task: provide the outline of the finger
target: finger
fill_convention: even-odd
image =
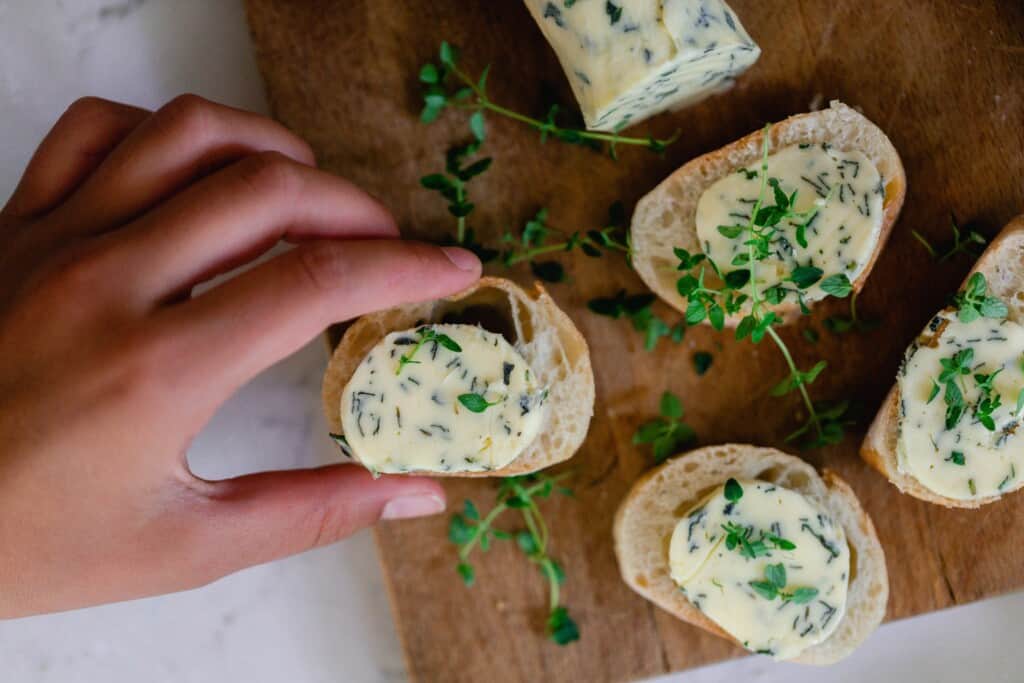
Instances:
[[[215,574],[221,575],[338,541],[383,519],[399,519],[437,514],[445,510],[445,495],[439,483],[426,478],[397,476],[382,476],[376,480],[366,469],[356,465],[334,465],[320,468],[256,474],[209,484],[213,507],[203,511],[203,540],[207,546],[201,554],[219,565],[211,568]]]
[[[2,212],[25,220],[50,211],[68,196],[86,179],[117,145],[150,114],[147,110],[97,98],[87,97],[76,101],[67,109],[44,139],[30,161],[18,185]]]
[[[301,163],[313,165],[314,156],[307,143],[277,123],[258,115],[211,102],[193,95],[185,95],[172,100],[145,121],[100,165],[89,179],[57,210],[52,226],[64,236],[94,234],[112,229],[143,213],[199,177],[242,157],[260,151],[276,151]]]
[[[290,252],[276,257],[184,303],[166,310],[154,321],[155,334],[173,335],[176,353],[191,360],[176,371],[180,380],[205,387],[203,394],[218,404],[240,385],[270,365],[297,350],[331,323],[410,302],[433,300],[464,289],[480,277],[480,260],[466,250],[395,240],[349,242],[319,241],[305,243]]]
[[[179,194],[120,233],[110,235],[116,242],[122,263],[148,263],[133,281],[133,296],[151,302],[166,299],[220,273],[251,260],[283,238],[298,240],[317,238],[395,238],[399,233],[393,218],[381,204],[344,179],[298,163],[276,152],[250,156],[208,177]]]

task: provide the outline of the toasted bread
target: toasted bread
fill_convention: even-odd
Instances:
[[[673,248],[682,248],[692,253],[701,253],[696,224],[697,205],[704,191],[720,179],[740,169],[757,164],[763,153],[764,133],[762,129],[715,151],[692,160],[673,173],[638,203],[632,218],[631,236],[634,253],[633,263],[637,272],[651,290],[674,308],[685,313],[687,304],[675,287],[679,274]],[[871,258],[852,285],[855,293],[862,288],[900,213],[906,193],[906,178],[900,157],[891,142],[879,128],[854,109],[835,100],[828,109],[794,116],[770,127],[769,153],[792,145],[828,143],[842,151],[856,150],[868,157],[878,169],[885,184],[882,225],[876,237]],[[785,301],[772,308],[783,320],[792,320],[799,313],[798,303]],[[735,325],[742,316],[734,315],[727,319],[727,324]]]
[[[340,410],[342,392],[360,362],[387,334],[427,323],[440,322],[445,316],[469,309],[485,309],[498,321],[492,321],[492,331],[503,333],[528,362],[542,384],[549,389],[547,422],[536,439],[514,460],[503,468],[484,472],[429,472],[433,476],[511,476],[535,472],[570,458],[584,441],[593,412],[595,386],[587,343],[572,321],[554,302],[541,285],[537,284],[532,295],[506,279],[486,277],[468,289],[449,298],[404,306],[364,316],[348,328],[330,360],[323,379],[322,394],[324,408],[331,432],[342,433]]]
[[[863,459],[887,478],[902,492],[923,500],[948,507],[973,508],[998,500],[1002,496],[990,496],[968,500],[953,499],[934,492],[923,485],[914,477],[898,471],[897,448],[899,437],[899,414],[900,392],[898,384],[894,384],[872,424],[861,447],[860,454]],[[1024,289],[1024,214],[1013,219],[983,253],[964,282],[977,271],[985,275],[990,292],[1007,304],[1010,321],[1024,325],[1024,300],[1020,297]],[[1023,480],[1008,488],[1003,495],[1024,486]]]
[[[836,631],[827,639],[807,649],[792,661],[816,665],[829,665],[851,654],[883,620],[888,596],[888,579],[884,553],[872,523],[848,485],[828,469],[819,476],[814,468],[798,458],[773,449],[744,445],[728,444],[702,448],[677,457],[654,469],[637,481],[619,508],[614,521],[614,544],[622,578],[633,590],[678,618],[731,640],[735,640],[688,601],[670,576],[668,552],[670,538],[678,521],[712,489],[730,478],[765,480],[800,493],[830,515],[844,530],[851,552],[851,568],[846,611]]]

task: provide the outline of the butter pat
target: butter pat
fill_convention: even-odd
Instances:
[[[372,471],[383,473],[413,472],[492,471],[508,465],[536,438],[545,420],[547,390],[537,384],[537,378],[525,360],[504,337],[472,325],[442,324],[388,334],[360,363],[342,394],[341,412],[344,435],[354,456]],[[419,344],[429,331],[436,338]],[[435,339],[443,334],[445,344]]]
[[[853,283],[869,265],[883,226],[884,182],[876,166],[860,151],[840,151],[827,144],[809,144],[786,147],[768,156],[768,179],[775,178],[787,197],[796,192],[795,211],[801,213],[818,209],[803,232],[807,247],[801,245],[798,238],[798,221],[781,221],[771,241],[772,255],[756,264],[756,277],[761,290],[781,284],[791,290],[797,289],[793,282],[785,283],[797,266],[815,266],[825,272],[822,279],[843,273]],[[731,238],[718,231],[720,226],[748,226],[760,192],[762,171],[759,163],[719,179],[702,194],[697,205],[696,227],[702,250],[725,272],[736,270],[732,260],[748,251],[746,230]],[[817,301],[827,296],[819,283],[803,291],[805,302]],[[775,205],[773,190],[768,187],[764,206]]]
[[[724,487],[718,487],[679,521],[670,540],[669,556],[671,577],[695,607],[750,650],[781,659],[791,659],[812,645],[822,642],[834,632],[845,613],[850,569],[850,553],[843,529],[801,494],[762,480],[739,480],[742,497],[733,501],[726,499]],[[766,572],[777,577],[780,564],[785,578],[775,597],[768,597],[756,585],[766,581]],[[755,552],[745,552],[741,542],[730,549],[727,528],[737,530]]]
[[[605,131],[618,130],[666,110],[690,105],[731,86],[735,78],[755,62],[761,53],[728,5],[718,0],[524,0],[563,66],[589,129]]]
[[[1024,386],[1024,372],[1021,365],[1024,354],[1024,327],[1008,320],[980,318],[968,323],[960,321],[954,311],[943,311],[931,321],[918,342],[909,349],[898,379],[900,397],[897,465],[900,472],[912,476],[933,492],[955,499],[964,500],[994,496],[1018,487],[1018,473],[1024,474],[1024,433],[1017,401]],[[970,373],[959,376],[957,385],[968,408],[953,428],[947,428],[944,389],[932,396],[936,382],[943,370],[942,361],[966,350],[970,351]],[[997,373],[992,383],[992,400],[998,397],[1000,406],[991,413],[993,429],[989,429],[978,418],[975,409],[982,397],[977,377]]]

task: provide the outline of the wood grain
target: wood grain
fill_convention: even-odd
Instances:
[[[471,186],[479,205],[471,224],[491,243],[542,206],[550,206],[552,223],[572,228],[600,226],[613,199],[632,204],[673,169],[762,125],[836,97],[860,108],[889,134],[905,162],[910,190],[902,217],[861,298],[861,313],[884,322],[876,331],[837,337],[823,331],[817,347],[804,341],[800,331],[845,308],[832,301],[783,334],[803,365],[823,356],[831,365],[813,389],[817,398],[855,397],[870,417],[890,385],[904,348],[971,267],[966,257],[937,266],[909,234],[915,228],[937,243],[949,239],[949,213],[990,237],[1024,206],[1024,9],[1021,3],[865,0],[782,2],[733,1],[732,5],[765,54],[734,90],[686,111],[660,116],[633,131],[663,136],[681,127],[684,137],[661,158],[640,150],[624,150],[618,163],[582,149],[538,142],[534,133],[511,122],[490,118],[487,151],[496,159],[493,168]],[[677,621],[630,592],[619,580],[609,538],[613,511],[633,480],[651,464],[647,453],[630,445],[636,425],[654,414],[660,392],[670,389],[685,399],[689,420],[705,443],[736,441],[778,446],[798,418],[799,404],[770,398],[767,392],[785,372],[783,361],[769,344],[756,348],[705,328],[690,330],[681,348],[663,342],[655,353],[645,353],[638,335],[622,322],[599,318],[585,311],[586,300],[622,289],[638,291],[641,284],[622,260],[563,257],[571,280],[550,290],[589,338],[595,363],[599,404],[587,443],[573,461],[578,497],[547,503],[555,551],[569,575],[563,591],[582,632],[582,641],[561,649],[542,637],[545,596],[543,580],[508,546],[477,559],[478,585],[466,590],[457,579],[444,518],[384,525],[378,531],[379,549],[412,676],[416,681],[624,681],[704,664],[741,653],[723,641]],[[575,108],[558,63],[521,3],[442,0],[416,3],[399,0],[248,0],[249,18],[275,116],[312,143],[323,166],[362,185],[389,205],[410,237],[437,238],[453,230],[442,201],[418,186],[418,177],[441,168],[445,147],[468,136],[464,118],[451,113],[429,128],[416,121],[420,100],[415,75],[443,38],[463,46],[463,62],[475,72],[492,60],[491,97],[539,114],[553,98]],[[857,429],[842,445],[806,455],[813,464],[833,467],[854,486],[880,531],[892,580],[889,618],[900,618],[1024,587],[1024,528],[1015,523],[1024,512],[1021,494],[978,511],[947,511],[902,496],[855,455],[863,432]],[[469,497],[485,505],[494,495],[486,482],[445,481],[451,501]],[[714,367],[701,378],[692,369],[691,354],[698,349],[714,353]],[[527,282],[526,268],[513,275]]]

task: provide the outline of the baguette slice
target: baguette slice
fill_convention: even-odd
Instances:
[[[806,650],[792,661],[816,665],[832,664],[851,654],[881,622],[885,613],[889,590],[885,556],[873,525],[849,486],[833,472],[825,470],[820,477],[815,469],[798,458],[773,449],[737,444],[727,444],[702,448],[672,459],[639,479],[618,509],[614,524],[615,550],[623,579],[633,590],[678,618],[735,642],[733,638],[691,604],[671,578],[668,555],[669,541],[677,522],[712,489],[730,478],[755,478],[771,482],[800,493],[831,515],[844,529],[851,551],[851,572],[846,611],[838,628],[830,637]]]
[[[633,263],[637,272],[651,290],[670,305],[685,313],[687,301],[677,292],[676,283],[680,275],[672,248],[679,247],[693,253],[702,253],[697,233],[696,212],[700,197],[712,184],[742,168],[759,163],[763,151],[764,131],[760,130],[722,148],[692,160],[677,170],[638,202],[632,220],[631,235],[634,252]],[[851,107],[834,100],[828,109],[794,116],[770,127],[769,153],[797,144],[818,144],[826,142],[843,151],[860,151],[876,165],[885,183],[884,215],[871,258],[858,278],[852,283],[854,292],[860,291],[886,242],[903,204],[906,191],[906,176],[898,153],[882,130]],[[792,321],[800,311],[797,302],[785,301],[772,308],[783,320]],[[727,324],[734,327],[742,316],[737,315],[727,318]]]
[[[1003,496],[990,496],[973,500],[958,500],[938,494],[925,487],[915,478],[898,470],[897,455],[900,391],[895,382],[867,433],[860,451],[861,457],[882,474],[902,492],[923,500],[948,507],[973,508],[998,500]],[[991,293],[1007,303],[1010,321],[1024,325],[1024,300],[1020,297],[1024,289],[1024,213],[1011,220],[987,248],[965,279],[964,283],[977,271],[985,276]],[[1015,487],[1007,489],[1003,495],[1021,488],[1024,482],[1019,482]]]
[[[549,407],[547,420],[538,437],[514,460],[503,468],[486,472],[430,472],[430,476],[502,477],[535,472],[570,458],[584,441],[593,412],[595,386],[587,343],[572,321],[555,303],[538,282],[532,295],[510,281],[501,278],[485,277],[466,290],[449,298],[404,306],[364,316],[349,327],[328,363],[322,386],[322,399],[330,430],[339,435],[342,430],[340,410],[342,392],[361,361],[387,334],[426,323],[441,322],[446,315],[469,311],[474,320],[494,332],[501,332],[518,350],[544,385],[549,387]]]

